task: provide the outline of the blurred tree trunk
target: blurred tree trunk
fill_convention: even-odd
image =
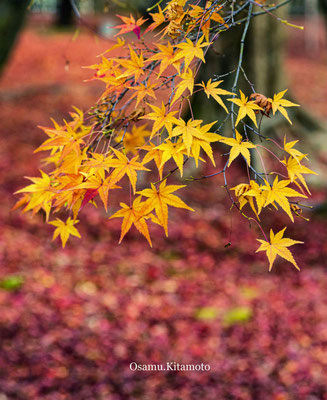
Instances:
[[[25,17],[27,13],[27,8],[30,0],[0,0],[0,39],[1,37],[0,46],[0,74],[10,54],[10,52],[17,38],[17,36],[23,25]]]
[[[254,82],[256,91],[270,97],[275,94],[288,87],[287,70],[285,70],[284,62],[286,49],[287,29],[295,29],[291,27],[287,27],[276,19],[269,15],[264,15],[253,19],[250,29],[246,52],[245,69],[251,82]],[[276,134],[281,129],[275,129],[282,127],[296,135],[305,138],[309,132],[316,131],[320,131],[322,128],[320,121],[314,117],[302,107],[288,108],[288,112],[293,123],[292,128],[288,123],[281,115],[270,119],[263,118],[262,129],[265,134]],[[283,19],[287,19],[288,11],[288,7],[282,7],[274,14]],[[296,99],[292,99],[292,93],[288,91],[288,98],[296,102]]]
[[[325,28],[327,31],[327,0],[318,0],[318,5],[321,12],[324,18],[325,24]]]
[[[108,5],[109,2],[105,0],[93,0],[94,2],[94,11],[97,13],[103,13]]]
[[[74,23],[74,18],[73,9],[70,0],[57,0],[57,4],[56,23],[55,21],[56,26],[61,27],[69,27],[73,25]]]

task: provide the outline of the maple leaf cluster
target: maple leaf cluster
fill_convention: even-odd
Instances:
[[[22,196],[16,205],[35,214],[43,210],[47,222],[55,226],[54,238],[60,236],[64,247],[70,235],[81,237],[76,227],[78,215],[88,203],[96,206],[99,200],[107,212],[111,192],[129,187],[129,198],[108,218],[122,218],[120,243],[133,224],[152,246],[148,223],[158,224],[168,236],[168,207],[175,207],[195,211],[174,193],[186,186],[167,183],[173,174],[182,176],[185,163],[192,158],[197,166],[208,158],[215,168],[217,159],[212,143],[228,146],[224,168],[209,176],[222,175],[233,206],[247,219],[255,221],[264,234],[260,215],[263,209],[276,210],[280,207],[294,222],[294,215],[301,215],[301,207],[289,198],[306,198],[310,193],[303,175],[315,173],[301,163],[307,156],[294,148],[296,141],[287,142],[286,137],[283,146],[274,140],[263,136],[260,131],[261,118],[273,117],[278,111],[291,124],[286,108],[299,106],[284,98],[285,90],[270,97],[254,92],[248,96],[239,89],[239,98],[236,92],[236,83],[229,91],[224,86],[224,82],[214,77],[205,82],[196,83],[196,76],[210,46],[221,33],[233,27],[233,19],[227,8],[217,2],[207,1],[204,7],[189,4],[184,0],[170,0],[163,10],[158,4],[156,13],[150,14],[153,20],[142,35],[141,26],[147,21],[142,18],[120,17],[124,24],[118,25],[117,42],[101,56],[101,62],[88,67],[95,70],[93,78],[105,83],[105,89],[95,106],[87,113],[75,108],[69,121],[53,122],[53,128],[41,127],[48,137],[36,151],[47,151],[40,177],[27,178],[33,183],[18,191]],[[259,251],[266,251],[270,267],[278,254],[299,268],[287,247],[300,242],[283,238],[284,229],[275,235],[271,230],[270,240],[260,240]],[[251,164],[251,152],[257,152],[262,160],[260,150],[272,152],[261,143],[268,140],[277,147],[278,152],[287,153],[288,159],[275,155],[283,172],[267,172],[263,163],[261,173]],[[226,114],[225,121],[204,121],[194,116],[190,101],[195,95],[216,103]],[[227,171],[236,159],[243,159],[248,172],[248,179],[231,188],[227,185]],[[121,35],[133,31],[139,42],[126,41]],[[144,34],[153,35],[154,30],[158,30],[156,42],[145,41]],[[186,106],[190,108],[192,117],[186,121],[181,115]],[[58,218],[52,219],[54,214],[67,212],[66,222]],[[227,136],[223,136],[221,126],[228,123]],[[124,50],[117,56],[109,54],[116,49]],[[250,1],[247,5],[250,18],[252,6]],[[235,77],[242,71],[240,62]],[[173,170],[166,167],[172,163],[176,165]]]

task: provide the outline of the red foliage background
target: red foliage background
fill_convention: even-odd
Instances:
[[[109,44],[84,31],[72,42],[72,33],[56,33],[43,29],[41,25],[24,31],[1,81],[0,192],[0,274],[2,278],[0,295],[0,399],[80,400],[97,399],[213,399],[327,399],[327,282],[326,271],[327,227],[325,219],[314,215],[309,223],[299,220],[286,231],[291,236],[306,243],[293,249],[302,271],[298,272],[280,259],[269,274],[264,254],[255,255],[257,231],[230,209],[220,178],[192,183],[192,190],[184,191],[183,197],[197,212],[172,211],[169,239],[164,239],[160,227],[152,229],[154,249],[150,249],[138,233],[132,230],[118,247],[120,220],[108,221],[104,213],[86,206],[81,216],[82,240],[73,238],[63,251],[58,241],[51,242],[52,228],[45,225],[40,217],[32,219],[17,212],[9,212],[15,201],[13,193],[26,183],[22,177],[36,175],[40,156],[31,154],[44,138],[37,125],[49,126],[49,119],[67,117],[72,104],[86,110],[102,92],[98,83],[82,83],[92,73],[79,67],[95,63],[95,56],[107,48]],[[324,77],[325,55],[311,59],[296,51],[296,45],[301,45],[301,36],[292,36],[286,66],[292,83],[302,80],[301,86],[292,84],[299,103],[312,105],[312,95],[315,100],[314,112],[326,118],[326,87],[312,84],[312,78]],[[211,366],[210,372],[134,372],[128,368],[132,361],[142,364],[176,362],[187,364],[207,363]],[[245,313],[244,322],[231,316],[240,307]],[[286,223],[282,216],[270,221],[277,229]],[[323,200],[324,193],[315,192],[313,204]],[[223,247],[231,239],[232,246]]]

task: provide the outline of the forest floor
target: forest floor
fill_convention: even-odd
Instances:
[[[184,192],[183,197],[197,212],[190,213],[179,210],[173,211],[167,239],[159,228],[152,230],[153,249],[132,229],[119,247],[120,220],[109,221],[103,213],[86,206],[80,217],[81,240],[73,238],[63,251],[59,241],[51,241],[52,229],[37,218],[10,211],[16,200],[13,193],[25,184],[24,176],[36,176],[41,158],[32,152],[45,139],[37,125],[50,126],[50,116],[58,121],[67,116],[72,104],[86,110],[100,96],[102,85],[94,82],[85,83],[91,72],[80,67],[95,63],[96,57],[108,47],[109,43],[83,31],[73,41],[71,32],[56,32],[39,25],[24,31],[1,80],[0,196],[0,399],[85,400],[165,399],[316,400],[327,399],[327,281],[326,268],[327,232],[326,217],[313,214],[309,223],[299,219],[287,229],[288,236],[306,242],[301,246],[294,246],[294,255],[301,267],[301,273],[285,262],[277,260],[270,274],[264,254],[256,254],[258,232],[230,208],[220,178],[192,183],[192,191]],[[321,118],[327,118],[326,47],[319,39],[315,55],[307,53],[301,31],[289,37],[289,49],[285,65],[292,89],[298,101]],[[162,364],[173,361],[183,364],[210,364],[209,372],[139,372],[130,370],[129,363]],[[286,219],[282,216],[267,217],[276,229],[285,226]],[[318,204],[326,199],[323,191],[315,188],[312,204]]]

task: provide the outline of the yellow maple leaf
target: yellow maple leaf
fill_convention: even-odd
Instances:
[[[15,194],[22,193],[26,194],[26,193],[30,194],[28,196],[24,196],[25,201],[21,205],[26,204],[26,207],[24,208],[24,212],[31,210],[33,210],[33,215],[37,213],[41,209],[43,209],[46,215],[46,220],[48,220],[50,213],[53,199],[55,195],[55,190],[52,186],[52,178],[40,169],[41,177],[24,177],[26,178],[33,182],[33,183],[15,192]]]
[[[177,52],[174,58],[174,61],[177,61],[184,57],[185,65],[185,71],[195,57],[201,59],[204,63],[205,61],[204,56],[202,48],[207,46],[211,44],[208,42],[203,42],[203,41],[205,37],[204,35],[195,43],[193,43],[190,39],[186,38],[186,41],[175,46],[180,49],[182,49],[181,50]]]
[[[15,194],[22,193],[27,193],[42,192],[46,190],[50,190],[51,188],[51,180],[50,176],[41,170],[40,169],[41,175],[41,177],[26,177],[24,178],[28,179],[34,183],[32,184],[27,186],[15,192]]]
[[[119,96],[125,86],[124,85],[126,81],[125,77],[121,78],[123,71],[121,70],[119,60],[115,59],[102,57],[102,63],[84,67],[84,68],[95,69],[96,71],[93,77],[85,81],[95,80],[93,79],[102,81],[106,83],[106,89],[101,97],[104,98],[110,93],[114,91],[117,96]]]
[[[143,216],[149,213],[154,209],[160,223],[164,228],[167,237],[168,235],[168,205],[174,207],[187,209],[191,211],[195,211],[191,207],[187,206],[181,199],[172,193],[179,189],[185,187],[185,185],[166,185],[166,179],[160,185],[158,189],[151,182],[151,190],[150,188],[137,192],[139,194],[143,196],[148,198],[145,202],[145,204],[140,212]]]
[[[57,170],[55,174],[53,175],[56,175],[64,173],[70,174],[72,173],[77,174],[81,167],[82,167],[82,163],[87,160],[87,155],[88,147],[84,147],[82,151],[78,153],[74,151],[69,152],[64,158],[61,153],[59,149],[58,153],[59,157],[55,162],[57,166]],[[49,158],[46,160],[50,160]]]
[[[190,119],[187,123],[184,120],[180,119],[176,121],[176,127],[172,130],[171,137],[182,135],[183,142],[186,148],[188,157],[190,154],[191,148],[193,140],[193,137],[197,137],[200,139],[204,139],[205,141],[205,134],[201,131],[200,126],[200,124],[204,121],[200,120],[194,120]]]
[[[239,209],[242,210],[244,206],[248,203],[253,211],[259,220],[259,217],[254,205],[254,198],[250,196],[248,196],[246,192],[250,191],[251,187],[251,184],[248,184],[242,183],[238,185],[230,189],[230,190],[234,190],[236,196],[239,202]]]
[[[152,244],[147,225],[144,217],[140,212],[145,203],[141,201],[141,196],[139,196],[133,201],[133,205],[131,207],[122,202],[120,203],[121,209],[120,209],[108,219],[115,218],[123,218],[121,229],[121,235],[119,240],[119,244],[121,243],[124,237],[129,230],[133,224],[137,229],[148,241],[152,248]]]
[[[123,142],[124,146],[126,152],[130,152],[134,154],[136,154],[138,150],[137,149],[142,146],[145,142],[145,139],[151,135],[151,131],[148,130],[146,124],[142,124],[144,125],[133,125],[132,127],[132,131],[130,132],[126,132],[123,130],[118,133],[115,139],[115,140],[118,144],[123,138]]]
[[[183,169],[184,157],[185,147],[181,139],[180,139],[175,143],[172,142],[168,139],[163,143],[156,147],[162,151],[162,160],[160,166],[160,168],[162,168],[166,162],[172,158],[174,160],[180,171],[181,176],[183,176]]]
[[[151,141],[148,145],[144,145],[139,149],[147,151],[143,159],[142,160],[142,164],[146,164],[153,160],[155,160],[154,161],[158,169],[160,181],[162,179],[163,167],[162,165],[161,167],[162,161],[162,150],[158,149]]]
[[[113,67],[107,70],[111,73],[99,79],[103,80],[106,84],[106,89],[103,93],[101,97],[104,98],[111,93],[114,92],[117,97],[118,97],[125,88],[126,84],[126,77],[122,77],[122,70],[119,68],[113,68]],[[139,73],[141,75],[142,73],[142,69]]]
[[[233,95],[233,93],[223,89],[218,88],[218,87],[222,81],[222,80],[214,82],[213,83],[211,79],[210,78],[206,86],[204,82],[200,83],[202,84],[197,84],[202,87],[203,87],[204,91],[209,99],[210,95],[212,97],[222,106],[227,113],[228,113],[228,111],[225,105],[220,96],[221,95]]]
[[[110,159],[107,164],[107,165],[115,169],[110,175],[110,179],[112,184],[114,184],[121,180],[126,174],[128,177],[132,186],[134,194],[136,190],[137,170],[144,170],[149,171],[149,169],[145,168],[141,163],[137,162],[139,156],[135,156],[130,161],[124,154],[117,150],[112,148],[113,151],[117,158]]]
[[[193,94],[194,84],[194,78],[193,73],[191,69],[188,69],[185,73],[178,75],[181,79],[181,81],[176,85],[176,89],[174,97],[171,103],[172,104],[182,96],[186,89],[188,89],[191,96]]]
[[[258,215],[260,214],[267,200],[267,195],[268,193],[265,186],[263,185],[259,185],[256,181],[252,180],[250,182],[250,186],[249,190],[244,192],[244,196],[249,197],[254,197],[256,200],[256,202],[258,210]]]
[[[288,89],[284,90],[276,94],[275,93],[273,99],[269,98],[267,100],[271,103],[272,107],[273,115],[275,115],[276,111],[278,111],[287,119],[290,124],[292,124],[292,123],[285,108],[283,107],[292,107],[299,106],[299,104],[297,104],[283,98],[284,95]]]
[[[190,31],[198,26],[198,21],[201,21],[201,29],[207,41],[209,41],[210,25],[211,21],[217,22],[223,25],[227,28],[229,27],[224,20],[218,13],[224,6],[220,6],[212,7],[211,2],[207,1],[206,5],[206,9],[204,9],[198,5],[194,5],[190,4],[193,9],[189,11],[188,15],[193,18],[193,20],[188,31]]]
[[[299,140],[292,141],[290,142],[286,142],[286,134],[284,137],[284,150],[291,155],[294,159],[298,160],[298,157],[306,158],[307,160],[306,154],[304,154],[298,150],[294,148],[293,148],[298,141]]]
[[[180,70],[180,61],[176,61],[174,60],[175,54],[173,46],[168,41],[167,46],[157,43],[155,44],[159,50],[159,51],[149,58],[149,61],[160,61],[160,67],[158,77],[159,78],[164,71],[171,65],[173,65],[175,69],[176,69],[179,74]]]
[[[79,156],[81,153],[81,146],[85,144],[81,137],[84,133],[76,132],[65,120],[65,126],[61,129],[56,130],[52,129],[53,136],[48,139],[41,144],[34,152],[35,152],[53,149],[57,151],[60,147],[60,158],[62,159],[72,151],[73,151]]]
[[[130,53],[130,57],[127,59],[117,59],[117,60],[120,64],[121,65],[126,68],[126,71],[122,74],[117,77],[117,79],[128,77],[132,75],[135,77],[135,81],[137,81],[138,80],[140,76],[144,74],[144,68],[145,64],[142,51],[141,51],[139,57],[133,49],[129,46]]]
[[[86,189],[78,189],[77,187],[82,183],[84,179],[84,175],[80,174],[70,174],[58,176],[57,179],[58,186],[56,186],[56,195],[54,205],[56,207],[55,212],[59,211],[63,205],[68,209],[72,209],[74,213],[74,220],[76,217],[76,211],[78,211],[82,202]]]
[[[255,101],[248,101],[248,96],[247,98],[241,90],[240,91],[240,99],[236,98],[237,99],[227,99],[227,100],[232,102],[239,106],[239,109],[235,126],[237,126],[240,121],[241,120],[248,115],[255,125],[257,128],[257,123],[255,114],[254,110],[264,110],[256,104],[255,105]]]
[[[140,118],[154,121],[151,134],[150,139],[162,128],[164,127],[166,128],[168,133],[170,134],[172,129],[172,125],[176,123],[177,119],[173,116],[178,112],[175,111],[166,113],[166,109],[164,103],[162,102],[161,108],[150,104],[147,105],[150,106],[153,111],[149,113],[142,117]]]
[[[82,110],[75,106],[71,107],[73,108],[75,112],[68,112],[72,119],[73,120],[68,123],[72,128],[73,130],[78,131],[83,135],[84,133],[86,134],[90,132],[91,128],[92,127],[86,126],[84,124],[84,114]]]
[[[200,126],[199,127],[200,132],[203,134],[202,138],[194,136],[193,137],[191,148],[191,154],[195,161],[196,167],[200,158],[203,161],[200,157],[200,150],[203,149],[215,167],[215,161],[213,157],[213,152],[212,148],[210,144],[211,143],[219,141],[222,137],[221,135],[209,132],[210,128],[217,122],[215,120],[214,122]]]
[[[99,153],[90,153],[90,157],[89,157],[87,162],[85,162],[84,166],[87,167],[87,171],[91,174],[95,173],[99,173],[102,178],[103,180],[105,176],[105,172],[108,172],[110,167],[109,162],[113,157],[110,153],[110,155],[106,155]]]
[[[288,186],[291,182],[290,180],[283,180],[279,181],[277,175],[272,186],[265,180],[265,186],[263,186],[264,190],[267,190],[267,197],[266,201],[265,206],[276,203],[281,206],[281,207],[288,215],[293,222],[295,221],[291,212],[290,204],[287,197],[298,197],[307,198],[307,196],[296,191]]]
[[[130,98],[131,99],[137,96],[136,104],[136,108],[138,106],[139,102],[143,100],[146,96],[152,97],[152,98],[156,99],[156,97],[153,89],[156,87],[156,84],[150,84],[146,85],[142,83],[134,87],[129,87],[129,89],[134,90],[136,91],[134,92]]]
[[[305,156],[303,155],[301,156],[296,159],[290,156],[286,162],[286,159],[281,162],[286,166],[288,173],[289,178],[291,182],[295,182],[296,178],[298,178],[309,194],[311,194],[304,178],[302,175],[305,174],[313,174],[318,175],[317,173],[306,167],[301,164],[300,163]]]
[[[106,50],[102,53],[97,56],[97,57],[101,57],[105,54],[113,50],[124,46],[125,44],[125,40],[120,38],[117,38],[117,42],[112,46],[108,49]]]
[[[230,166],[233,160],[240,154],[245,158],[245,159],[249,166],[251,162],[251,158],[249,148],[254,148],[257,146],[256,145],[248,141],[242,141],[242,137],[236,129],[235,134],[236,132],[236,138],[223,138],[219,140],[221,142],[230,146],[231,146],[231,148],[229,156],[229,161],[228,166]]]
[[[52,201],[55,195],[55,191],[51,187],[50,182],[48,186],[48,178],[27,178],[35,182],[35,183],[24,188],[14,193],[24,193],[23,197],[24,201],[21,203],[17,202],[14,208],[16,208],[26,204],[23,212],[26,212],[33,209],[33,216],[42,208],[46,215],[46,221],[48,221],[52,205]],[[41,171],[42,175],[44,173]]]
[[[287,248],[295,244],[302,244],[303,242],[295,240],[288,238],[284,238],[283,235],[286,227],[280,231],[275,235],[271,228],[270,233],[270,242],[264,241],[266,240],[257,239],[261,244],[259,248],[255,252],[265,251],[269,262],[269,271],[271,271],[273,263],[275,260],[277,255],[285,259],[293,264],[297,270],[300,270],[292,254]]]
[[[87,65],[89,66],[84,66],[81,68],[92,69],[96,70],[95,75],[94,77],[87,80],[87,81],[95,79],[103,80],[107,76],[109,69],[111,73],[114,66],[114,60],[112,59],[105,58],[102,54],[101,59],[101,63],[97,64]],[[110,52],[111,49],[106,50]]]
[[[70,217],[65,221],[67,222],[64,222],[58,218],[57,217],[55,221],[50,221],[49,224],[50,224],[57,227],[54,232],[53,236],[53,240],[55,240],[60,234],[60,236],[62,243],[62,247],[64,248],[68,239],[70,235],[80,238],[81,237],[78,231],[75,227],[74,225],[80,221],[76,220],[72,220]]]

